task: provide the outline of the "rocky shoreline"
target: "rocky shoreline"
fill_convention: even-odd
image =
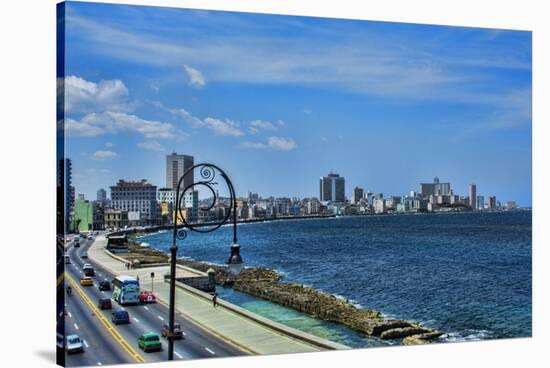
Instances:
[[[246,268],[236,277],[229,274],[227,267],[203,262],[178,259],[179,264],[205,272],[212,268],[215,272],[216,284],[232,288],[237,291],[279,304],[324,320],[339,323],[371,336],[389,340],[402,339],[402,344],[413,345],[430,343],[441,336],[441,332],[425,327],[414,321],[387,319],[378,311],[356,307],[352,304],[335,296],[300,284],[283,282],[282,276],[273,270],[265,268]],[[169,261],[168,255],[160,250],[140,246],[137,242],[129,241],[129,253],[119,253],[118,255],[132,262],[137,260],[142,267],[152,264],[165,263]]]

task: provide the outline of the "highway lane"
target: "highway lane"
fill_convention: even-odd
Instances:
[[[184,340],[175,341],[175,359],[193,359],[242,355],[246,355],[243,351],[207,332],[181,316],[177,316],[176,322],[180,323],[186,335]],[[131,324],[117,326],[117,331],[138,351],[137,337],[146,332],[154,332],[159,333],[162,324],[168,322],[168,310],[165,306],[156,303],[146,305],[126,306],[122,307],[130,313]],[[92,263],[87,260],[81,260],[80,253],[87,250],[92,241],[85,240],[79,248],[71,248],[68,253],[72,263],[67,269],[68,273],[77,281],[83,276],[82,267],[84,263]],[[93,264],[96,270],[95,283],[94,287],[85,287],[81,288],[95,304],[100,297],[111,297],[113,292],[102,292],[98,290],[97,283],[102,280],[112,281],[113,276],[98,265]],[[152,353],[140,353],[146,361],[166,361],[167,340],[163,339],[163,351]],[[110,319],[110,311],[103,311],[104,316]],[[117,303],[112,302],[115,309],[120,307]]]
[[[75,293],[71,296],[66,298],[66,306],[67,314],[65,317],[65,335],[76,334],[84,341],[84,346],[85,352],[76,354],[66,355],[66,366],[73,366],[120,364],[135,362],[129,355],[117,348],[116,342],[103,327],[90,309],[85,304],[80,296]]]

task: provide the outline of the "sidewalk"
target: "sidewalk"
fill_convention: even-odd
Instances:
[[[213,308],[211,301],[202,296],[202,292],[186,287],[176,287],[176,311],[210,332],[250,353],[263,354],[274,354],[321,351],[331,349],[345,349],[349,347],[327,341],[319,338],[270,321],[277,329],[272,328],[256,321],[264,319],[249,312],[253,319],[234,311],[240,308],[220,299],[218,308]],[[151,289],[151,282],[150,273],[155,271],[154,292],[159,302],[168,304],[169,294],[169,283],[164,282],[164,274],[169,272],[168,266],[161,266],[131,270],[127,270],[123,263],[107,254],[104,249],[106,238],[100,234],[88,250],[89,258],[117,275],[122,274],[139,276],[140,284],[142,289]],[[190,271],[178,268],[177,275],[193,275]],[[324,348],[308,341],[321,341],[328,347]],[[304,336],[305,340],[289,336],[282,331],[288,330],[293,336]],[[227,309],[224,305],[228,305]]]

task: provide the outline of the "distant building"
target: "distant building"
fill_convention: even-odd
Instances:
[[[97,191],[97,201],[104,202],[107,200],[107,193],[105,189],[102,188]]]
[[[363,188],[357,187],[355,187],[353,191],[352,198],[352,203],[357,204],[364,196],[364,192]]]
[[[106,229],[122,229],[128,226],[128,211],[116,209],[104,209],[104,225]]]
[[[484,209],[485,199],[484,201],[484,196],[478,195],[476,201],[477,209]]]
[[[488,199],[488,207],[489,209],[493,209],[497,208],[497,203],[496,196],[489,196]]]
[[[373,202],[374,212],[377,214],[385,213],[386,211],[386,201],[380,196],[376,196],[378,197],[375,197]]]
[[[149,183],[144,179],[140,181],[128,181],[120,180],[115,186],[111,186],[111,198],[113,209],[123,210],[128,212],[128,221],[135,225],[153,225],[158,223],[157,193],[157,187]]]
[[[184,173],[194,165],[194,158],[193,156],[177,154],[175,151],[171,154],[166,156],[166,188],[173,189],[177,189],[177,185],[179,180],[184,174]],[[184,178],[181,189],[182,190],[188,187],[194,183],[194,173],[189,171],[189,174]]]
[[[321,202],[345,202],[345,181],[344,177],[341,177],[337,174],[331,173],[327,176],[320,178],[320,198]]]
[[[93,225],[94,221],[93,214],[93,204],[89,201],[84,199],[79,197],[75,202],[75,209],[74,213],[75,229],[76,232],[85,232],[93,230]]]
[[[451,185],[449,182],[443,183],[440,182],[438,177],[435,177],[433,183],[420,183],[420,192],[423,199],[426,199],[430,197],[430,195],[441,195],[446,196],[451,194]]]
[[[470,184],[469,187],[469,205],[472,209],[476,209],[478,208],[477,203],[477,201],[476,184]]]

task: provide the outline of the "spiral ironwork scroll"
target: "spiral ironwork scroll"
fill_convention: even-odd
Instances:
[[[223,170],[215,165],[206,163],[201,163],[189,168],[179,180],[176,192],[176,197],[174,213],[174,237],[180,240],[186,239],[188,231],[192,231],[202,233],[208,233],[216,230],[226,223],[232,214],[235,216],[235,193],[233,185]],[[199,188],[205,189],[211,193],[212,199],[210,203],[198,209],[199,211],[208,212],[214,208],[219,202],[218,193],[215,187],[220,184],[213,180],[219,176],[225,183],[229,192],[230,205],[223,218],[212,223],[207,227],[200,227],[195,224],[188,221],[188,216],[184,216],[183,210],[185,209],[185,192]],[[199,179],[181,189],[182,184],[185,178],[198,168]]]

